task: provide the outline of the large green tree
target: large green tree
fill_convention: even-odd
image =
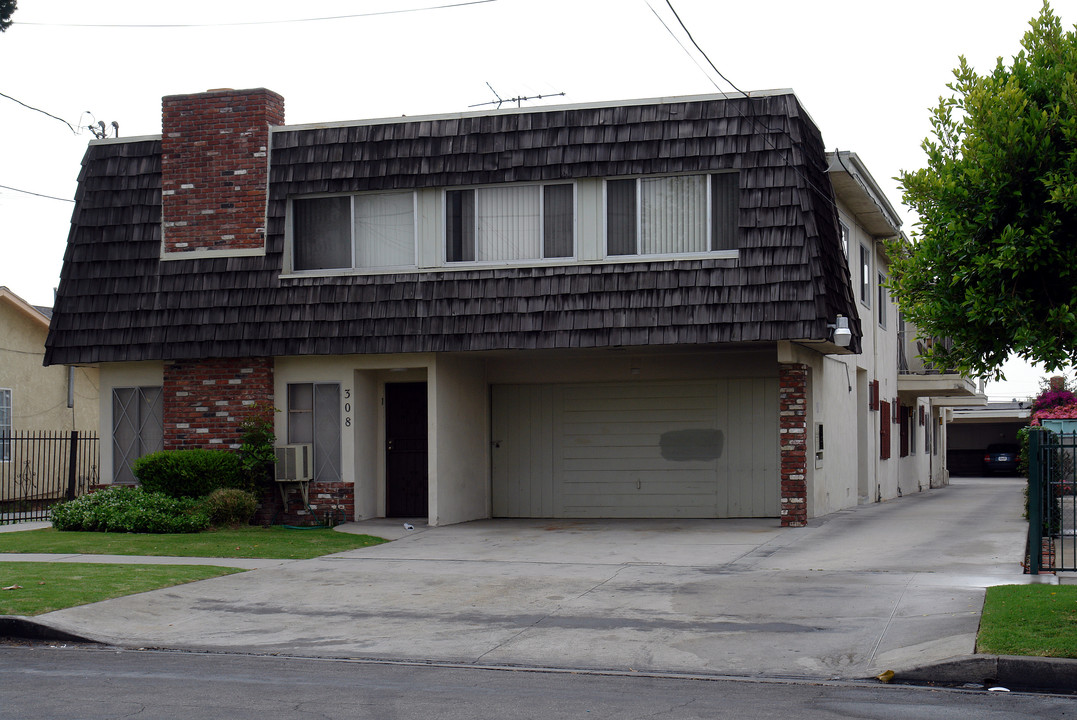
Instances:
[[[934,134],[921,144],[927,155],[927,167],[900,175],[904,201],[919,215],[912,243],[891,243],[891,293],[922,333],[953,340],[934,344],[927,357],[938,366],[959,368],[974,375],[1000,377],[1000,365],[1012,354],[1052,370],[1073,363],[1077,346],[1077,78],[1077,33],[1064,30],[1046,1],[1009,67],[1000,58],[992,73],[979,76],[962,56],[949,87],[954,95],[942,98],[930,117]]]
[[[10,17],[15,12],[17,4],[17,0],[0,0],[0,32],[6,31],[11,24]]]

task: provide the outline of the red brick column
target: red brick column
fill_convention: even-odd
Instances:
[[[240,441],[241,426],[258,405],[273,404],[273,360],[266,358],[240,358],[166,362],[164,368],[163,394],[164,448],[168,450],[197,448],[210,449],[238,449]]]
[[[806,413],[808,368],[803,363],[779,364],[780,455],[781,459],[781,526],[786,527],[801,527],[807,525],[807,482],[807,417]]]

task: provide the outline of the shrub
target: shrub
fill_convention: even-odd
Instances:
[[[210,519],[193,498],[172,498],[160,493],[147,492],[141,488],[117,486],[86,495],[53,507],[51,513],[52,524],[57,530],[68,531],[128,532],[137,533],[187,533],[198,532],[207,528]]]
[[[160,451],[141,457],[133,464],[133,470],[143,489],[149,492],[160,492],[174,498],[201,498],[222,487],[242,487],[244,483],[241,460],[237,454],[226,451],[192,449],[188,450]]]
[[[208,516],[212,524],[216,526],[234,526],[248,524],[260,505],[253,493],[235,488],[222,488],[214,491],[201,501],[201,506]]]
[[[243,489],[250,491],[258,491],[275,486],[273,466],[276,461],[274,449],[275,442],[274,413],[279,412],[272,405],[261,404],[254,407],[254,412],[242,423],[241,444],[239,453],[246,482]]]

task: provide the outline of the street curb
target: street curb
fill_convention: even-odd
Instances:
[[[1013,690],[1046,690],[1077,691],[1077,659],[1050,658],[1025,656],[970,655],[956,657],[927,665],[896,672],[889,683],[929,683],[951,685],[973,684],[987,687],[1000,686]],[[47,641],[60,641],[99,644],[109,644],[104,641],[70,632],[31,618],[22,616],[0,615],[0,638]]]
[[[101,644],[99,640],[94,639],[56,628],[48,624],[23,616],[0,615],[0,638],[32,640],[61,641]]]
[[[1077,690],[1077,659],[996,655],[970,655],[957,657],[936,663],[895,673],[892,682],[971,684],[1005,687],[1009,689]]]

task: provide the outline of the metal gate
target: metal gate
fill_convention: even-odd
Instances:
[[[1074,498],[1077,486],[1077,431],[1057,432],[1043,428],[1032,428],[1029,432],[1028,539],[1029,559],[1028,568],[1030,573],[1065,571],[1077,571],[1077,503]]]
[[[74,498],[85,493],[98,482],[99,453],[97,433],[81,433],[77,431],[27,431],[0,435],[0,524],[37,520],[48,520],[50,508],[54,503]]]

